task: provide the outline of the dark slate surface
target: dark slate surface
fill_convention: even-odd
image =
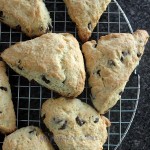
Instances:
[[[119,149],[120,150],[150,150],[150,42],[149,42],[146,47],[145,53],[140,63],[139,69],[139,73],[141,77],[141,92],[140,99],[136,116],[128,133]],[[125,12],[134,30],[139,29],[146,29],[150,34],[150,0],[118,0],[119,3]]]
[[[149,92],[150,86],[149,87],[150,81],[150,66],[149,68],[150,60],[149,61],[150,53],[149,51],[150,47],[150,42],[146,47],[145,53],[141,61],[139,66],[138,71],[141,77],[141,92],[139,104],[135,119],[134,120],[132,125],[128,133],[120,147],[119,150],[150,150],[150,120],[149,122],[150,114],[150,96]],[[119,3],[125,12],[134,30],[139,29],[146,29],[150,34],[150,0],[118,0]],[[31,97],[33,92],[34,94],[33,98],[34,97],[39,97],[38,93],[39,89],[33,89],[32,87],[31,92]],[[28,97],[28,92],[24,92],[29,90],[26,88],[20,90],[20,94],[25,96]],[[20,103],[20,107],[28,107],[28,102],[26,99]],[[38,108],[40,104],[35,101],[35,102],[32,100],[31,106],[35,106],[32,108]],[[3,40],[7,40],[5,42],[9,42],[9,34],[2,34],[3,38]],[[23,116],[27,119],[28,112],[24,113],[22,116],[23,112],[19,111],[19,118]],[[28,85],[29,84],[27,80],[23,78],[21,78],[21,85],[27,84]],[[19,35],[15,34],[15,39],[13,36],[12,38],[15,42],[19,41]],[[4,49],[8,47],[9,43],[7,44],[3,44],[3,46],[0,45],[0,49]],[[30,119],[35,119],[36,116],[34,112],[30,112],[30,114],[32,114]],[[25,123],[19,124],[19,127],[28,125],[26,121]],[[9,28],[5,26],[7,32],[8,31],[9,33],[10,29]],[[45,95],[46,91],[46,89],[43,89],[43,95]],[[26,36],[23,35],[23,40],[27,40]],[[127,117],[123,119],[128,121],[129,116],[125,116]],[[14,85],[17,83],[14,83],[14,77],[11,84]],[[61,24],[60,32],[62,31],[63,27]],[[124,32],[125,28],[123,27],[121,31]],[[105,15],[103,15],[103,22],[105,18]],[[31,84],[35,85],[37,83],[31,83]],[[57,29],[58,29],[60,25],[59,23]],[[0,137],[0,141],[2,141],[1,136]],[[15,96],[17,96],[15,92],[14,91]],[[29,124],[32,124],[31,120]],[[93,35],[92,39],[94,36],[96,38],[93,33]],[[51,14],[52,16],[53,18],[53,14]],[[62,13],[62,17],[63,19],[63,15]],[[35,124],[33,125],[37,125],[39,124]]]

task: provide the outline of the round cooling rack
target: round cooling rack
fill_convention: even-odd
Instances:
[[[47,133],[44,125],[40,118],[40,111],[42,103],[48,98],[58,95],[41,86],[33,81],[29,82],[28,80],[17,74],[12,70],[8,67],[8,73],[12,91],[13,100],[15,108],[17,120],[17,127],[19,128],[30,125],[34,125],[40,127]],[[124,92],[121,99],[118,102],[106,115],[111,121],[111,127],[108,128],[108,139],[104,146],[104,150],[116,150],[119,146],[126,135],[129,129],[134,118],[138,103],[140,91],[140,78],[138,74],[134,71],[130,78],[129,82],[127,84]],[[99,22],[92,35],[91,39],[98,40],[100,36],[105,35],[109,33],[114,33],[133,32],[130,24],[125,14],[116,0],[112,0],[107,9],[103,14]],[[64,0],[45,0],[46,5],[50,13],[51,17],[53,21],[53,32],[58,33],[64,32],[68,32],[72,34],[79,40],[75,26],[68,15],[67,10],[63,1]],[[28,40],[30,39],[23,34],[14,30],[3,24],[0,24],[0,52],[17,42],[22,41]],[[86,80],[86,83],[84,91],[78,98],[85,102],[90,104],[90,90]],[[3,142],[4,135],[0,134],[0,150]]]

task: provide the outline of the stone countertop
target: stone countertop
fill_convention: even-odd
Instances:
[[[140,63],[138,71],[141,77],[141,91],[139,103],[136,115],[130,129],[122,143],[119,149],[120,150],[150,150],[150,42],[149,42],[146,47],[144,56],[143,57]],[[150,35],[150,0],[118,0],[118,4],[119,3],[126,14],[129,20],[134,31],[137,29],[146,29],[149,33]]]
[[[138,71],[141,77],[141,93],[138,107],[136,115],[130,129],[118,150],[150,150],[150,118],[150,90],[150,58],[149,60],[150,54],[150,50],[149,52],[150,46],[150,42],[149,42],[146,47],[145,53],[141,60],[140,65]],[[137,29],[146,29],[149,33],[150,35],[150,0],[117,0],[126,14],[132,26],[134,31]],[[25,106],[27,102],[27,108],[28,106],[28,101],[24,104]],[[7,45],[2,45],[7,47],[9,46]],[[38,104],[34,105],[37,106],[37,105]],[[9,27],[8,30],[9,32]]]

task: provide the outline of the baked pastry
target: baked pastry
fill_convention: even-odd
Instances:
[[[78,34],[80,38],[83,42],[87,41],[90,37],[100,18],[103,13],[106,9],[108,5],[111,1],[112,0],[64,0],[65,3],[68,9],[68,12],[73,22],[75,22],[76,25],[78,30]]]
[[[110,108],[112,108],[121,97],[121,95],[124,90],[125,86],[128,81],[131,74],[138,64],[142,56],[144,51],[144,47],[147,41],[149,36],[147,32],[143,30],[137,30],[136,32],[132,34],[126,33],[116,33],[103,36],[99,39],[98,43],[95,42],[97,41],[90,41],[85,43],[82,47],[83,52],[86,60],[86,64],[87,70],[90,76],[89,79],[89,85],[91,88],[92,97],[92,101],[96,109],[102,114],[106,113]]]
[[[3,146],[2,145],[3,150],[54,150],[48,139],[38,127],[30,126],[29,126],[17,130],[13,133],[5,137],[4,141]]]
[[[23,31],[27,35],[30,37],[37,36],[39,36],[47,32],[52,29],[51,23],[51,19],[48,11],[43,0],[0,0],[0,21],[8,25],[13,28],[16,28]]]
[[[103,145],[105,142],[107,138],[107,132],[106,127],[110,125],[110,122],[104,116],[100,116],[98,112],[90,106],[87,104],[82,102],[78,99],[69,99],[61,97],[62,98],[54,99],[49,99],[45,102],[44,103],[42,107],[42,111],[41,115],[44,122],[48,129],[52,132],[54,136],[54,140],[59,148],[59,149],[64,150],[101,150],[103,149]]]
[[[18,73],[22,75],[30,80],[34,79],[36,81],[40,84],[46,87],[59,93],[64,96],[69,97],[75,97],[79,95],[83,91],[85,82],[85,73],[83,57],[77,41],[71,34],[63,34],[48,33],[32,40],[24,42],[19,43],[7,49],[2,53],[2,57],[10,67]]]
[[[13,132],[16,128],[16,118],[14,110],[14,106],[13,105],[11,91],[7,75],[6,74],[6,68],[4,62],[0,61],[0,132],[5,134]]]

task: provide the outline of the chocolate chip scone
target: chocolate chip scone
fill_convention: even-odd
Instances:
[[[31,37],[41,35],[51,30],[51,19],[48,11],[43,0],[0,0],[0,21],[8,25],[13,28],[16,28],[23,31],[27,35]]]
[[[73,22],[75,22],[77,27],[79,36],[82,41],[84,42],[88,40],[97,24],[101,16],[106,9],[111,0],[64,0],[68,9],[68,12]]]
[[[48,129],[52,132],[54,136],[54,140],[58,146],[60,150],[101,150],[103,149],[103,145],[105,142],[107,138],[107,132],[106,127],[110,125],[110,122],[104,116],[100,116],[98,112],[90,106],[87,104],[82,102],[78,99],[69,99],[61,97],[62,98],[54,99],[49,99],[45,102],[44,103],[42,107],[42,111],[41,115],[44,122]]]
[[[5,137],[4,141],[3,146],[2,145],[3,150],[54,150],[48,139],[38,127],[30,126],[29,126],[17,130],[13,133]]]
[[[6,68],[4,62],[0,61],[0,132],[5,134],[13,132],[16,128],[16,118],[14,110],[14,106],[13,105],[11,91],[7,75],[6,74]]]
[[[96,41],[90,41],[85,43],[82,48],[86,61],[86,65],[89,75],[90,75],[89,80],[89,84],[91,88],[92,97],[92,101],[96,109],[102,114],[106,113],[111,107],[113,107],[120,98],[122,93],[124,90],[125,86],[128,81],[131,74],[137,65],[138,65],[141,58],[143,54],[145,45],[147,43],[148,39],[149,36],[147,32],[143,30],[137,30],[136,32],[132,34],[126,33],[118,33],[110,34],[106,36],[102,36],[99,40],[97,44]]]
[[[34,79],[36,81],[40,84],[48,88],[57,92],[64,96],[69,97],[75,97],[79,95],[83,91],[85,82],[85,73],[83,57],[80,49],[78,41],[70,34],[62,34],[48,33],[30,41],[22,42],[12,46],[4,51],[1,55],[2,57],[10,67],[18,73],[22,75],[30,80]]]

